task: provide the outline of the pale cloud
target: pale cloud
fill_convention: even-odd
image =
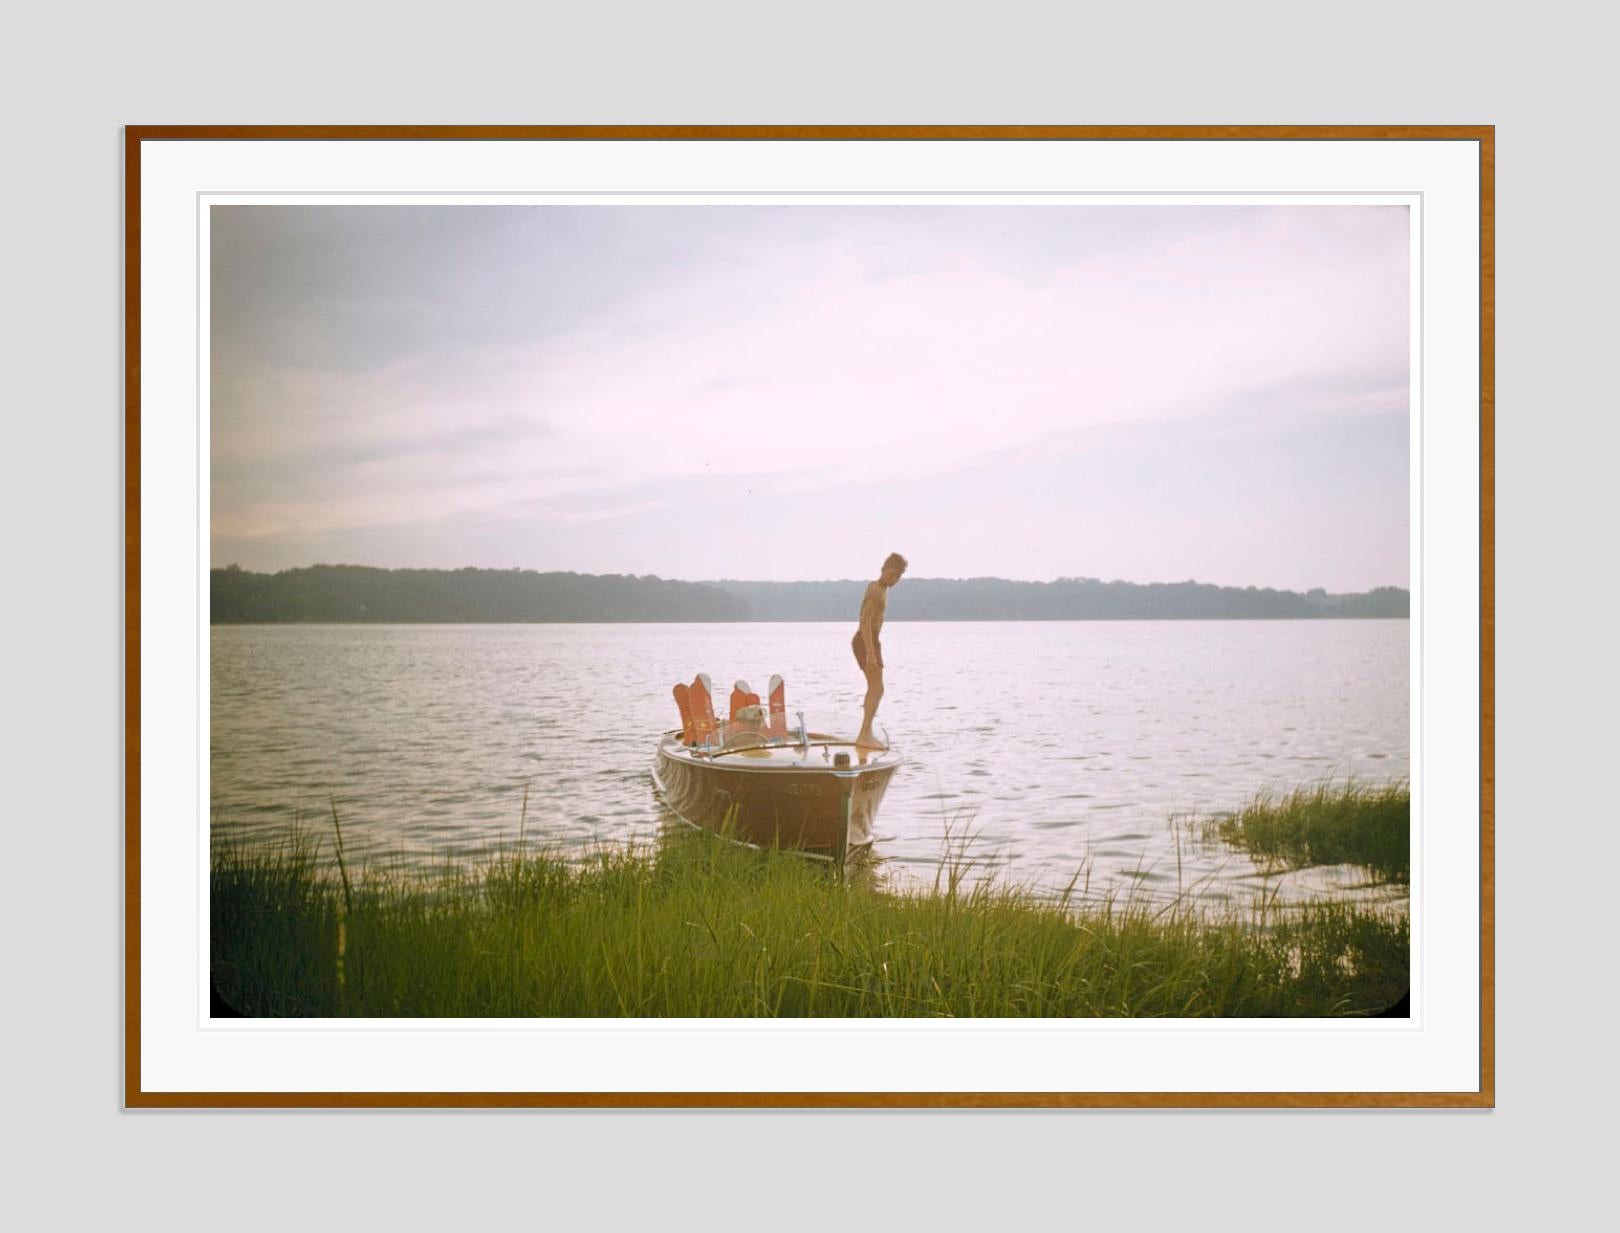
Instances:
[[[1195,441],[1288,439],[1315,458],[1354,417],[1406,417],[1408,260],[1405,210],[1373,207],[918,207],[446,209],[401,218],[394,208],[216,207],[212,497],[215,558],[265,567],[305,562],[298,552],[390,564],[513,564],[688,576],[821,576],[839,557],[784,565],[763,546],[727,552],[723,541],[671,539],[662,524],[700,519],[718,498],[825,501],[825,533],[849,537],[871,527],[856,494],[906,487],[911,504],[883,515],[894,531],[950,523],[966,471],[979,492],[1069,457],[1077,474],[1154,439],[1167,461]],[[1380,545],[1316,546],[1315,558],[1360,563],[1330,586],[1405,580],[1405,449],[1386,444],[1354,493]],[[1133,517],[1121,559],[1160,562],[1221,485],[1191,468],[1188,489]],[[1275,582],[1278,545],[1308,561],[1311,552],[1261,513],[1251,525],[1223,523],[1233,582]],[[1084,561],[967,570],[982,554],[974,534],[939,543],[932,573],[1091,574]],[[1312,463],[1274,477],[1277,511],[1314,501]],[[596,561],[571,562],[557,536],[597,523]],[[1325,521],[1355,536],[1354,518]]]

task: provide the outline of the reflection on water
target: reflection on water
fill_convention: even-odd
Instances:
[[[1172,894],[1191,888],[1209,902],[1246,906],[1260,893],[1404,896],[1366,888],[1363,872],[1340,867],[1266,877],[1246,858],[1171,820],[1236,808],[1263,788],[1290,788],[1326,777],[1405,778],[1408,758],[1408,623],[1404,621],[1190,622],[894,623],[884,631],[888,687],[879,719],[904,759],[879,813],[877,850],[887,880],[932,884],[947,833],[972,836],[973,877],[996,869],[1057,892],[1082,875],[1090,893]],[[299,814],[318,825],[336,801],[352,853],[417,859],[479,855],[516,838],[527,783],[527,835],[554,848],[655,837],[663,819],[648,774],[657,733],[678,723],[670,686],[707,670],[717,684],[785,676],[789,709],[858,726],[864,682],[849,659],[845,624],[344,626],[224,626],[211,629],[211,805],[217,832],[245,837],[278,836]]]
[[[838,881],[854,887],[869,889],[898,889],[887,875],[888,863],[870,845],[851,849],[841,867],[828,856],[806,853],[800,854],[810,867],[822,873],[831,882]],[[720,841],[712,833],[700,829],[667,809],[661,809],[654,850],[660,859],[673,855],[685,856],[695,854],[702,858],[712,855],[710,845]]]

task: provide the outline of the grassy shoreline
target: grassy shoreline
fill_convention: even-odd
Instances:
[[[748,852],[697,834],[650,848],[606,848],[581,865],[544,853],[506,853],[482,866],[446,865],[426,880],[334,865],[307,834],[268,850],[216,845],[211,868],[211,965],[216,992],[231,1006],[248,1016],[540,1016],[925,1016],[1314,1016],[1375,1014],[1393,1005],[1408,989],[1409,925],[1404,913],[1333,902],[1207,914],[1190,898],[1168,904],[1121,898],[1083,906],[995,882],[967,885],[959,862],[947,857],[932,890],[902,891],[837,880],[828,869],[789,854]]]
[[[1372,785],[1351,781],[1342,783],[1325,782],[1283,794],[1262,793],[1240,811],[1207,821],[1204,833],[1243,850],[1269,870],[1345,864],[1363,867],[1380,881],[1408,883],[1410,866],[1410,788],[1404,781]]]

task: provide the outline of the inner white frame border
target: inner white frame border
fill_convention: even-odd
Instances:
[[[895,142],[147,141],[142,144],[142,1090],[170,1091],[1478,1091],[1479,1075],[1479,571],[1479,148],[1475,141]],[[869,1020],[515,1020],[213,1021],[207,1018],[207,244],[207,205],[217,201],[513,204],[522,199],[560,203],[892,204],[1126,204],[1169,197],[1180,203],[1405,204],[1412,207],[1412,536],[1413,1018],[1403,1021]],[[1326,1033],[1346,1046],[1324,1052]]]

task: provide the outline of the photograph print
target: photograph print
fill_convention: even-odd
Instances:
[[[832,204],[215,204],[207,207],[209,977],[215,1018],[1318,1018],[1405,1015],[1411,962],[1412,221],[1406,205],[1098,199],[1081,202]]]

